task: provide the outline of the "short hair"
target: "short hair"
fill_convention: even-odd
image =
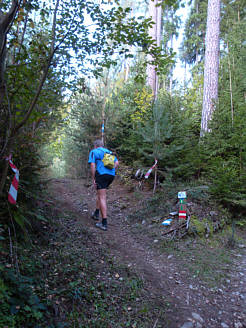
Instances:
[[[104,145],[103,141],[100,139],[98,139],[94,141],[94,147],[103,147]]]

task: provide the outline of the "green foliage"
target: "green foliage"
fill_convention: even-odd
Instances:
[[[139,148],[142,142],[141,137],[137,132],[139,123],[145,124],[146,120],[150,119],[151,115],[151,109],[152,97],[151,93],[143,84],[139,83],[128,82],[124,87],[118,89],[113,95],[108,107],[108,117],[112,117],[108,122],[108,142],[111,147],[117,150],[117,153],[129,163],[136,161],[140,158]],[[113,117],[109,114],[114,112]]]
[[[209,175],[212,182],[211,191],[217,198],[222,200],[237,208],[244,208],[244,201],[246,192],[245,187],[245,183],[246,169],[244,164],[246,159],[245,156],[246,150],[245,148],[246,140],[244,120],[245,112],[245,98],[244,96],[246,88],[245,79],[245,67],[243,64],[246,58],[246,48],[243,44],[243,36],[246,30],[245,22],[239,18],[244,15],[239,6],[236,12],[233,4],[228,5],[222,9],[229,14],[224,14],[224,18],[222,26],[222,31],[225,42],[224,48],[222,53],[219,101],[211,126],[212,131],[207,138],[203,147],[204,149]],[[227,28],[230,24],[230,29]]]
[[[73,99],[70,112],[68,116],[67,126],[64,130],[63,136],[60,136],[62,143],[62,150],[59,156],[64,162],[64,174],[71,176],[81,176],[86,174],[89,151],[92,146],[94,139],[100,138],[101,121],[102,103],[99,97],[92,98],[86,94],[77,94]]]
[[[196,135],[197,123],[194,124],[192,115],[190,120],[189,113],[189,109],[184,108],[188,102],[183,102],[179,92],[172,96],[163,90],[160,91],[158,103],[152,107],[152,95],[141,82],[137,84],[130,81],[120,88],[114,90],[106,100],[105,109],[105,123],[106,143],[108,147],[116,151],[118,156],[129,165],[146,167],[152,164],[155,157],[159,160],[159,167],[163,168],[166,172],[165,176],[182,177],[190,177],[200,170],[202,165],[202,161],[199,157],[198,146],[198,138]],[[69,124],[64,137],[64,144],[62,157],[68,166],[66,170],[68,174],[81,175],[79,167],[87,168],[82,164],[87,162],[88,153],[94,138],[100,137],[102,106],[103,104],[100,97],[96,96],[92,97],[85,93],[75,96],[69,117]],[[73,166],[77,167],[77,173],[73,170]]]
[[[224,198],[230,198],[237,189],[238,185],[238,173],[236,168],[234,168],[226,163],[220,158],[214,158],[212,161],[211,169],[210,174],[211,179],[213,179],[213,183],[210,189],[211,192],[217,197],[222,200]]]
[[[42,320],[44,311],[46,311],[46,306],[42,303],[37,295],[33,290],[33,286],[34,282],[31,278],[18,274],[17,275],[13,269],[8,269],[1,267],[0,268],[0,324],[3,326],[16,327],[21,327],[24,323],[26,327],[33,327],[37,321]]]
[[[28,123],[16,137],[13,149],[15,163],[20,170],[20,185],[18,201],[24,202],[20,211],[15,212],[13,217],[22,227],[29,216],[24,213],[29,210],[26,204],[35,196],[39,183],[39,173],[43,167],[39,157],[40,151],[46,163],[51,166],[56,175],[84,176],[88,175],[87,164],[88,154],[93,140],[101,135],[102,111],[105,110],[105,123],[106,145],[116,151],[121,160],[134,167],[149,167],[157,156],[162,177],[166,183],[172,183],[176,180],[188,180],[201,177],[210,185],[212,194],[219,199],[229,199],[236,204],[243,204],[245,175],[245,148],[246,140],[244,131],[245,83],[245,72],[244,63],[246,56],[244,40],[245,30],[244,10],[240,0],[236,4],[223,1],[221,29],[222,43],[219,103],[211,126],[212,132],[203,143],[199,142],[202,96],[202,79],[205,24],[207,3],[203,1],[195,1],[186,25],[186,36],[183,58],[187,63],[202,62],[194,67],[192,73],[192,83],[185,92],[173,91],[172,95],[167,92],[165,88],[159,90],[157,103],[152,107],[152,93],[145,85],[145,66],[147,61],[142,52],[136,55],[128,81],[123,82],[122,75],[118,73],[119,67],[112,71],[108,71],[102,67],[108,67],[124,54],[126,58],[131,57],[133,46],[137,46],[147,54],[151,51],[159,71],[167,69],[172,63],[168,46],[172,37],[176,36],[179,20],[176,16],[177,4],[162,3],[166,11],[165,21],[166,27],[163,41],[165,57],[161,55],[161,49],[153,47],[153,41],[148,36],[149,19],[131,18],[130,9],[117,5],[108,6],[104,11],[98,4],[91,1],[75,2],[71,5],[66,0],[61,6],[55,32],[55,46],[57,46],[46,80],[34,111],[29,118]],[[6,103],[0,120],[1,142],[2,147],[8,135],[7,126],[11,126],[11,122],[20,123],[25,116],[27,106],[32,100],[36,92],[40,78],[48,58],[52,39],[51,21],[52,13],[49,9],[48,2],[44,2],[43,8],[33,3],[23,8],[8,35],[9,59],[7,67],[9,104]],[[103,75],[104,81],[96,84],[93,91],[81,76],[88,70],[97,76]],[[66,86],[72,91],[77,90],[69,100],[69,105],[63,105],[63,97]],[[22,43],[19,33],[24,27],[25,19],[28,19]],[[67,79],[68,75],[75,73],[78,68],[81,73],[75,78]],[[4,191],[6,195],[12,176],[10,172]],[[40,14],[37,22],[30,18],[35,12]],[[98,27],[91,34],[89,28],[91,22]],[[85,11],[90,17],[90,22],[85,21]],[[5,163],[0,161],[1,172]],[[46,170],[44,174],[48,175],[51,171]],[[9,118],[10,111],[12,116],[10,123]],[[90,65],[85,67],[86,60]]]
[[[144,44],[146,54],[151,55],[152,62],[162,70],[170,60],[161,50],[148,35],[148,29],[152,21],[143,17],[131,17],[131,8],[121,8],[118,2],[102,6],[98,2],[89,1],[57,2],[58,8],[51,6],[49,1],[45,1],[40,5],[29,2],[18,8],[16,19],[10,27],[8,35],[8,54],[6,70],[0,74],[6,74],[6,90],[8,90],[1,105],[4,109],[0,116],[0,153],[9,155],[10,148],[15,153],[17,148],[22,145],[16,136],[22,126],[26,126],[26,134],[34,133],[45,125],[47,121],[54,117],[63,100],[65,88],[77,89],[78,81],[81,81],[81,74],[99,77],[103,72],[104,67],[109,68],[112,64],[116,64],[115,50],[118,50],[120,55],[124,54],[126,58],[131,57],[130,50],[134,45],[143,49]],[[10,145],[10,140],[14,139],[18,147]],[[3,183],[1,183],[1,191],[6,178],[3,174]],[[3,6],[3,9],[8,10],[10,6]],[[92,30],[90,25],[97,26]],[[5,67],[3,62],[0,67]],[[55,146],[53,142],[53,151]]]
[[[207,1],[201,0],[196,0],[193,5],[188,18],[185,24],[185,37],[182,46],[182,58],[186,63],[191,64],[197,63],[203,59],[205,51],[205,43],[204,43],[206,27],[207,5]]]
[[[136,90],[135,92],[134,105],[137,107],[135,111],[131,114],[131,118],[134,124],[135,123],[143,123],[145,122],[147,118],[151,116],[151,112],[153,99],[153,96],[147,88],[143,87],[140,91]]]
[[[194,216],[191,216],[190,221],[191,219],[190,226],[189,228],[192,233],[197,234],[201,236],[205,236],[204,235],[206,231],[206,228],[204,220],[201,221]]]
[[[153,107],[152,115],[151,119],[147,122],[139,129],[139,133],[140,133],[143,140],[142,153],[148,158],[155,159],[153,158],[161,159],[165,156],[164,154],[166,153],[165,144],[171,138],[171,134],[173,127],[170,123],[169,114],[166,107],[165,109],[162,104],[156,102]]]

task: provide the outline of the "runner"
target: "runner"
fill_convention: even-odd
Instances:
[[[89,162],[91,169],[92,182],[97,191],[96,210],[92,215],[92,219],[99,220],[99,212],[101,212],[102,222],[95,223],[97,227],[105,231],[107,230],[107,206],[106,191],[109,186],[113,181],[115,176],[115,172],[119,164],[117,159],[115,156],[114,163],[114,168],[110,169],[104,166],[103,159],[105,153],[110,153],[112,152],[105,148],[104,147],[102,140],[98,139],[94,141],[94,149],[90,151],[88,164]]]

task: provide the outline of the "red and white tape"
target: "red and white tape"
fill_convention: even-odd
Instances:
[[[156,158],[155,161],[155,162],[153,166],[149,169],[145,175],[145,179],[148,179],[149,176],[152,171],[156,166],[158,161],[157,160]]]
[[[18,188],[19,180],[19,170],[17,168],[13,163],[11,159],[11,155],[5,159],[9,161],[9,164],[12,170],[14,171],[15,175],[13,179],[9,190],[8,197],[8,201],[13,204],[16,204]]]
[[[179,219],[186,219],[186,215],[187,215],[185,210],[179,210]]]

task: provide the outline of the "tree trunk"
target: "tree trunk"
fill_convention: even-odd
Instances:
[[[102,101],[102,118],[101,135],[101,139],[104,145],[106,144],[105,135],[105,110],[106,104],[108,93],[109,74],[109,73],[107,70],[105,80],[103,81],[104,87],[103,94],[101,94]],[[101,91],[99,92],[101,93]]]
[[[152,38],[152,39],[156,41],[156,45],[160,47],[161,33],[161,29],[162,11],[162,7],[156,5],[160,3],[159,0],[149,0],[149,14],[153,22],[154,22],[153,26],[149,29],[149,34]],[[153,92],[154,98],[156,99],[158,88],[158,78],[156,70],[156,68],[154,65],[148,64],[147,69],[147,83],[151,88]],[[148,56],[148,61],[152,60],[152,56]]]
[[[198,46],[196,43],[196,50],[195,61],[195,65],[198,65],[199,61],[198,58],[199,60],[199,55]],[[198,18],[199,12],[199,4],[197,0],[196,5],[196,14]],[[199,32],[197,28],[196,31],[196,36],[198,39]]]
[[[232,82],[232,73],[231,68],[230,55],[229,48],[229,44],[227,41],[228,55],[228,64],[229,76],[229,80],[230,96],[231,112],[232,127],[233,127],[234,121],[234,110],[233,99]]]
[[[3,166],[3,171],[1,172],[0,181],[0,196],[2,196],[7,176],[8,171],[9,163],[6,159],[5,162]],[[14,138],[10,138],[8,144],[8,146],[6,150],[6,155],[8,156],[12,154],[12,149],[14,142]]]
[[[172,95],[173,81],[173,69],[171,66],[170,73],[169,87],[169,91],[170,95]],[[173,49],[173,33],[170,38],[171,49]]]
[[[125,63],[124,74],[124,82],[127,82],[128,80],[130,69],[130,67],[129,58],[127,58]]]
[[[219,63],[219,44],[220,22],[220,0],[208,0],[207,24],[206,31],[206,42],[205,44],[206,48],[205,53],[204,76],[203,101],[202,115],[200,137],[204,136],[205,133],[210,131],[209,126],[209,122],[211,121],[213,112],[214,112],[216,103],[218,96],[218,85]]]
[[[12,4],[10,9],[8,13],[3,13],[0,9],[0,106],[2,105],[5,94],[5,85],[4,76],[5,70],[6,50],[6,40],[9,29],[12,24],[19,6],[18,1],[14,0],[12,0]]]

